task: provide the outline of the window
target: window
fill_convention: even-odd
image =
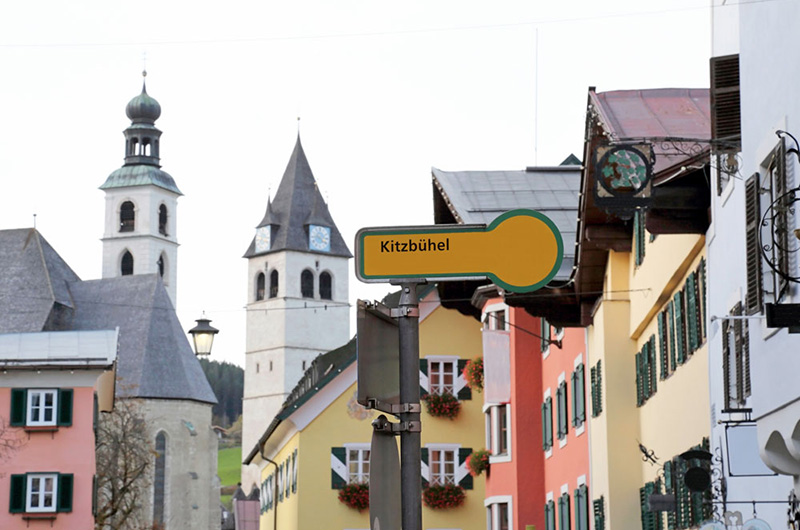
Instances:
[[[487,422],[487,432],[488,446],[492,456],[505,456],[509,454],[509,444],[510,438],[509,434],[510,422],[510,406],[507,404],[492,405],[486,410]]]
[[[30,473],[26,474],[11,475],[10,488],[10,503],[9,512],[14,513],[41,513],[72,512],[72,503],[74,478],[72,474],[46,473]]]
[[[122,257],[121,262],[121,266],[120,271],[122,276],[132,275],[134,270],[134,260],[132,254],[126,250]]]
[[[566,381],[561,381],[556,392],[557,410],[557,424],[556,437],[560,440],[565,440],[568,432],[567,386]]]
[[[711,144],[714,151],[738,151],[741,139],[741,119],[739,73],[739,55],[712,57],[710,61],[710,78],[711,118],[712,138],[716,141],[724,141],[724,143]]]
[[[542,405],[542,423],[543,445],[543,450],[547,451],[551,449],[553,444],[553,426],[552,403],[552,398],[548,395]]]
[[[586,418],[585,411],[585,381],[584,366],[581,362],[575,369],[571,376],[572,392],[573,399],[572,402],[572,425],[577,428],[583,424]]]
[[[668,513],[667,529],[686,529],[694,527],[712,518],[712,504],[705,500],[706,492],[692,492],[685,484],[682,478],[691,467],[700,467],[710,473],[710,461],[694,459],[688,461],[678,456],[664,463],[664,485],[666,493],[675,495],[677,506],[675,511]],[[708,440],[706,437],[701,444],[691,448],[709,450]],[[655,493],[660,493],[661,481],[656,481],[653,487]],[[660,530],[661,526],[652,527],[656,530]]]
[[[135,225],[135,209],[133,203],[130,201],[124,201],[120,208],[120,225],[119,232],[129,232],[134,231]]]
[[[264,300],[265,296],[265,275],[263,272],[259,272],[256,278],[256,285],[255,300],[258,301]]]
[[[575,508],[575,530],[589,530],[588,492],[587,486],[584,483],[574,490]]]
[[[545,508],[545,530],[556,530],[556,524],[555,505],[554,501],[551,499],[546,502]]]
[[[369,483],[370,459],[370,448],[349,448],[347,453],[348,483]]]
[[[33,389],[11,388],[11,407],[10,422],[12,426],[40,427],[57,426],[70,426],[72,422],[73,389]]]
[[[591,393],[592,413],[592,417],[598,417],[602,411],[602,367],[601,360],[598,360],[595,366],[591,368],[590,378],[591,376]]]
[[[599,497],[601,498],[593,500],[594,526],[594,530],[605,530],[604,496]]]
[[[429,448],[430,485],[439,485],[456,484],[456,450],[436,449]]]
[[[640,488],[641,524],[642,530],[662,530],[663,526],[663,519],[660,512],[656,511],[650,511],[648,497],[653,494],[657,494],[661,492],[660,478],[655,481],[646,483],[643,488]]]
[[[430,393],[435,394],[448,394],[455,395],[455,382],[457,378],[457,361],[436,361],[430,360],[428,368],[428,375],[429,379]]]
[[[332,300],[332,277],[330,273],[326,272],[322,272],[319,277],[319,288],[320,298],[326,300]]]
[[[159,221],[158,230],[161,235],[167,236],[167,219],[168,221],[167,209],[165,205],[161,204],[159,207],[159,213],[158,217]]]
[[[722,341],[724,388],[724,399],[727,408],[736,409],[744,405],[747,398],[751,392],[749,353],[749,332],[747,320],[738,319],[734,320],[724,319],[722,325]],[[737,303],[730,311],[731,316],[741,316],[743,308],[742,303]]]
[[[302,271],[301,276],[301,296],[304,298],[314,298],[314,278],[313,273],[307,269]]]
[[[655,336],[653,335],[642,347],[641,351],[635,354],[637,399],[637,406],[641,406],[651,397],[657,392],[657,373],[655,365]]]
[[[546,319],[542,318],[540,320],[541,353],[545,354],[548,353],[551,341],[551,327],[549,323]]]
[[[157,262],[157,266],[160,277],[164,278],[165,266],[165,260],[163,255],[161,255],[158,260]]]
[[[642,265],[645,255],[645,215],[642,210],[636,210],[633,219],[633,225],[635,265],[637,267]]]
[[[759,313],[762,309],[763,287],[762,281],[761,254],[759,247],[759,236],[761,217],[759,198],[759,173],[755,173],[745,181],[745,214],[746,232],[745,236],[746,244],[747,297],[747,304],[746,311],[748,315]]]
[[[483,320],[485,328],[486,329],[494,331],[508,331],[509,325],[507,318],[507,311],[506,308],[492,311],[487,311]]]
[[[165,518],[166,466],[166,434],[161,430],[157,435],[155,441],[155,459],[153,489],[153,522],[159,525],[163,526]]]
[[[764,290],[770,294],[770,300],[779,303],[788,292],[792,275],[790,257],[797,249],[797,244],[790,243],[795,239],[793,232],[793,194],[787,194],[791,186],[787,165],[785,142],[782,138],[762,165],[764,177],[761,183],[761,192],[766,194],[769,207],[765,212],[765,223],[760,225],[762,232],[762,249],[766,251],[766,258],[771,265],[769,274],[765,277],[770,284]]]
[[[571,518],[570,507],[570,498],[568,492],[564,492],[559,498],[558,503],[558,521],[560,530],[568,530],[571,528],[570,523]]]
[[[488,526],[489,530],[510,530],[511,526],[511,507],[510,502],[493,502],[486,506],[487,510]]]
[[[270,295],[269,293],[270,298],[274,298],[278,296],[278,286],[279,274],[277,270],[273,270],[270,275]]]

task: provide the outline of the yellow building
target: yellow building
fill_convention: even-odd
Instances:
[[[710,516],[710,506],[699,493],[691,494],[682,477],[688,468],[700,465],[700,461],[679,456],[690,449],[707,446],[711,420],[710,416],[706,330],[705,232],[708,226],[708,151],[681,150],[668,141],[648,142],[649,136],[708,138],[708,91],[669,89],[597,93],[590,89],[578,243],[580,248],[574,288],[580,298],[587,338],[591,416],[589,423],[591,474],[590,495],[593,500],[595,529],[638,528],[649,530],[695,527]],[[615,192],[598,191],[606,174],[597,162],[603,150],[624,145],[629,137],[638,138],[639,145],[654,146],[655,162],[648,189],[642,187],[643,204],[620,201],[613,207],[599,204]],[[675,494],[675,511],[650,511],[647,500],[652,494]],[[679,108],[684,122],[670,121]]]
[[[379,413],[362,408],[356,401],[356,339],[344,346],[320,356],[314,361],[259,441],[243,462],[257,465],[260,472],[261,530],[369,529],[368,510],[359,511],[340,502],[339,493],[345,485],[369,481],[369,451],[372,434],[371,422]],[[458,508],[432,509],[422,505],[423,529],[470,529],[484,526],[484,478],[469,476],[465,461],[471,450],[484,447],[484,419],[481,399],[473,399],[461,373],[466,360],[480,356],[482,346],[479,321],[455,311],[441,307],[436,289],[430,285],[420,292],[420,382],[424,392],[458,394],[461,410],[454,419],[429,416],[423,404],[421,441],[423,484],[459,484],[465,489],[465,502]]]

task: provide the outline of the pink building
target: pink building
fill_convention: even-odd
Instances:
[[[28,528],[89,529],[94,527],[95,423],[98,412],[112,410],[114,395],[114,366],[117,355],[118,331],[47,332],[0,334],[0,437],[10,441],[12,449],[4,453],[0,448],[0,499],[8,499],[8,503],[0,511],[0,528]]]

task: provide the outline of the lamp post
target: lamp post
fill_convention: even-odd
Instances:
[[[219,331],[219,330],[209,325],[212,320],[206,319],[204,315],[203,318],[196,320],[197,325],[187,332],[192,335],[195,353],[197,357],[210,355],[214,337]]]

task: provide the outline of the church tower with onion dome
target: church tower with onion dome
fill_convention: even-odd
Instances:
[[[146,86],[143,81],[142,92],[127,103],[126,113],[132,124],[125,130],[125,154],[123,166],[111,173],[100,188],[105,192],[105,226],[103,238],[103,278],[156,273],[160,275],[174,308],[177,300],[177,252],[178,248],[176,214],[178,197],[182,195],[171,176],[160,168],[160,138],[162,133],[154,124],[161,114],[161,105],[147,93]]]

